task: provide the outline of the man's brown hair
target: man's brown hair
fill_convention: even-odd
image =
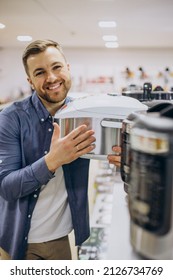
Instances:
[[[58,49],[63,56],[65,60],[66,61],[61,45],[56,42],[52,40],[37,40],[35,41],[34,41],[27,46],[23,54],[22,58],[24,67],[27,74],[29,77],[28,64],[27,66],[27,61],[30,55],[38,54],[45,51],[48,47],[52,46]]]

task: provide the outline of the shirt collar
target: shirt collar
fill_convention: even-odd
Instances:
[[[51,119],[51,115],[50,114],[43,104],[42,103],[38,96],[36,92],[35,91],[32,95],[32,102],[35,108],[39,118],[42,123],[46,121],[48,118]]]
[[[52,117],[41,101],[38,96],[36,92],[35,91],[32,95],[32,102],[35,108],[39,118],[42,123],[46,121],[48,119],[52,119],[50,120],[54,119]],[[67,97],[65,100],[64,104],[66,104],[72,101],[74,99],[70,97]]]

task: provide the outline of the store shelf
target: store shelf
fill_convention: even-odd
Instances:
[[[130,243],[130,220],[127,203],[127,195],[124,189],[124,184],[121,179],[120,173],[113,168],[106,162],[101,162],[98,166],[97,172],[95,175],[95,183],[94,181],[95,195],[94,204],[92,209],[91,218],[90,225],[91,223],[91,233],[90,237],[83,245],[79,247],[78,254],[78,258],[81,260],[104,260],[102,259],[111,260],[119,259],[117,260],[128,259],[141,259],[134,251]]]
[[[127,195],[125,191],[124,190],[124,184],[122,181],[119,173],[117,173],[115,179],[115,183],[114,192],[113,194],[114,200],[112,212],[112,220],[110,232],[108,250],[107,255],[107,259],[112,260],[116,260],[114,259],[121,260],[125,259],[127,260],[136,259],[140,259],[140,256],[135,253],[130,243],[130,220],[128,207],[127,202]]]

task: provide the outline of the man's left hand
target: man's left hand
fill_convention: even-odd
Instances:
[[[120,167],[121,165],[121,147],[119,146],[113,146],[112,151],[116,154],[109,154],[107,158],[110,164],[114,164],[115,166]]]

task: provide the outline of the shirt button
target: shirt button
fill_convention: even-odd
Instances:
[[[28,218],[31,218],[31,215],[29,213]]]
[[[25,237],[25,240],[27,240],[27,237]]]
[[[4,161],[0,160],[0,164]]]
[[[45,151],[44,150],[44,154],[47,154],[49,152]]]
[[[50,132],[53,130],[50,128],[47,130]]]
[[[44,118],[41,118],[41,121],[44,122]]]
[[[34,194],[34,198],[37,198],[37,196],[38,195]]]

